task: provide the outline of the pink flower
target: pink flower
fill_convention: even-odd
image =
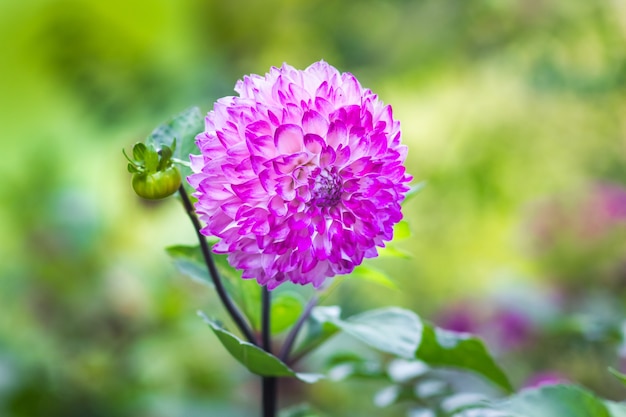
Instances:
[[[570,382],[566,377],[556,372],[546,371],[543,372],[535,373],[524,382],[523,387],[526,388],[537,388],[542,386],[551,385],[561,384]]]
[[[476,308],[468,302],[459,302],[459,303],[447,306],[447,308],[441,312],[440,312],[436,321],[439,326],[447,330],[464,333],[479,333],[483,324],[477,308]]]
[[[400,143],[401,134],[399,122],[393,119],[391,107],[385,105],[369,90],[362,87],[353,75],[340,72],[321,60],[301,72],[286,64],[279,68],[272,68],[266,76],[251,75],[237,82],[235,90],[240,96],[220,98],[206,117],[206,130],[195,138],[202,155],[191,155],[193,174],[187,179],[195,191],[197,213],[206,224],[203,233],[221,238],[213,247],[214,253],[227,253],[230,264],[243,270],[243,278],[256,278],[259,283],[272,289],[286,281],[320,287],[327,277],[349,273],[366,258],[376,257],[378,248],[392,238],[393,226],[402,219],[400,204],[409,188],[407,184],[411,180],[403,165],[408,148]]]

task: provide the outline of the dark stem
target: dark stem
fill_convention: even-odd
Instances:
[[[319,297],[316,295],[311,298],[307,304],[302,314],[288,335],[283,344],[280,352],[279,357],[283,362],[287,363],[292,348],[297,336],[299,332],[310,315],[312,310],[319,301]]]
[[[179,189],[179,193],[186,211],[194,226],[205,262],[220,300],[225,307],[235,323],[248,341],[256,345],[257,342],[250,327],[239,310],[228,295],[224,287],[218,272],[205,236],[201,232],[201,225],[196,215],[192,204],[182,184]]]
[[[271,353],[271,331],[270,327],[271,319],[270,315],[271,307],[271,293],[266,286],[262,286],[262,315],[261,319],[262,337],[262,345],[263,349],[269,353]]]
[[[277,379],[274,377],[262,376],[262,417],[276,417],[276,412],[277,388],[276,390]],[[271,319],[270,315],[271,305],[271,294],[265,285],[262,289],[262,315],[261,319],[262,339],[262,346],[265,351],[271,354]]]

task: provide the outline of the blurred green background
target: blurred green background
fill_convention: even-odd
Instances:
[[[402,261],[373,260],[371,264],[391,274],[400,291],[357,280],[345,280],[329,301],[345,304],[346,313],[397,303],[433,320],[459,301],[488,305],[506,302],[523,310],[536,303],[549,313],[532,318],[545,336],[537,353],[537,342],[505,360],[517,387],[534,372],[552,368],[606,396],[618,397],[604,369],[609,365],[619,367],[621,336],[613,331],[623,321],[626,279],[624,230],[626,171],[626,3],[615,0],[558,1],[540,0],[370,0],[351,2],[217,0],[146,1],[12,0],[0,2],[0,122],[2,137],[0,228],[0,416],[146,416],[256,415],[258,384],[228,356],[207,327],[195,315],[197,309],[221,316],[215,295],[176,273],[162,247],[195,241],[192,229],[175,199],[151,205],[134,197],[121,150],[144,138],[158,124],[193,104],[208,112],[216,98],[230,94],[237,79],[287,62],[301,69],[320,59],[351,73],[393,107],[410,150],[407,164],[416,181],[428,181],[425,189],[404,207],[414,236],[398,244],[414,256]],[[308,398],[328,415],[402,415],[398,409],[374,410],[369,394],[381,386],[324,382],[310,388],[296,384],[284,397],[286,404]],[[579,323],[590,323],[608,330],[591,334]],[[570,324],[544,330],[544,322]],[[602,341],[600,352],[589,344]]]

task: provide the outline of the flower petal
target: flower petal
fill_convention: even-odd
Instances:
[[[303,151],[304,149],[303,134],[301,127],[293,124],[285,124],[278,127],[274,135],[274,143],[278,152],[282,154],[291,154]]]
[[[304,132],[308,134],[314,134],[320,136],[325,136],[327,133],[329,124],[326,118],[316,111],[312,110],[308,110],[303,114],[302,124]]]

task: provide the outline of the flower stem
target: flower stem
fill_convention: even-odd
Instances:
[[[277,379],[274,377],[263,376],[262,379],[262,417],[275,417],[276,413],[277,391],[276,387]],[[262,340],[262,346],[265,351],[271,354],[271,319],[270,315],[271,305],[271,294],[265,285],[262,289],[262,314],[261,318]]]
[[[179,193],[188,216],[192,222],[198,238],[203,256],[217,293],[222,303],[242,333],[250,343],[258,344],[250,327],[239,310],[226,292],[218,272],[205,236],[201,232],[201,225],[196,215],[192,204],[182,184],[179,189]]]
[[[319,301],[319,297],[316,295],[310,299],[305,308],[305,309],[283,343],[279,356],[282,361],[286,363],[288,361],[291,350],[298,334],[304,324],[310,315],[312,310]]]

